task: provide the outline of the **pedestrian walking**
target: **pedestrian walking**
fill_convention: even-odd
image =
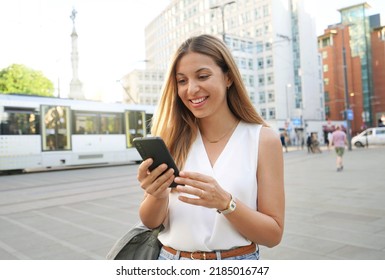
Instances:
[[[288,150],[286,142],[286,136],[284,132],[283,131],[280,135],[280,138],[282,146],[285,150],[285,152],[288,152]]]
[[[313,134],[312,137],[311,144],[313,153],[322,153],[321,149],[320,148],[320,143],[317,137],[317,134]]]
[[[308,152],[309,153],[313,153],[312,144],[312,136],[309,134],[306,141]]]
[[[332,134],[332,144],[335,148],[335,151],[337,156],[336,160],[336,164],[337,172],[339,172],[343,170],[343,158],[345,147],[346,144],[347,146],[347,139],[346,134],[345,132],[341,130],[341,126],[337,125],[335,130]]]

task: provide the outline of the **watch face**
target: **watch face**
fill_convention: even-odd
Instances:
[[[222,211],[218,210],[219,209],[215,210],[220,214],[222,213],[223,214],[227,214],[233,212],[236,208],[236,203],[234,199],[232,197],[231,200],[229,204],[228,208]]]
[[[227,214],[232,212],[234,211],[236,207],[236,203],[234,199],[233,198],[230,202],[228,209],[227,209],[221,212],[224,214]]]
[[[230,204],[230,209],[234,210],[236,206],[236,204],[234,200],[232,200]]]

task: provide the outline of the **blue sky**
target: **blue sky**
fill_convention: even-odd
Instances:
[[[77,9],[76,30],[79,36],[79,75],[87,94],[105,94],[109,92],[121,92],[120,84],[115,82],[132,69],[144,67],[142,60],[145,59],[144,42],[144,27],[167,6],[170,0],[4,0],[0,0],[0,33],[2,37],[0,45],[0,70],[14,63],[20,63],[37,70],[41,71],[54,82],[56,87],[60,87],[62,94],[68,92],[71,75],[71,64],[70,59],[72,22],[70,17],[73,6]],[[318,36],[328,24],[339,22],[340,17],[337,9],[351,5],[364,2],[353,0],[306,0],[311,13],[315,15]],[[367,1],[372,7],[373,13],[381,13],[385,19],[385,6],[382,0]]]

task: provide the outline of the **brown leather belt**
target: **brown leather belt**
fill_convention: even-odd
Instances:
[[[255,243],[251,243],[250,245],[245,246],[223,251],[219,251],[222,259],[227,258],[239,256],[252,253],[256,251],[256,247]],[[195,260],[213,260],[217,259],[217,255],[216,252],[207,252],[199,251],[193,252],[181,251],[180,253],[180,257],[187,258]],[[174,255],[178,254],[177,253],[177,250],[167,246],[163,246],[164,249],[168,252]]]

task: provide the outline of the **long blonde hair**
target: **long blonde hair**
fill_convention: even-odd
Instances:
[[[217,38],[211,35],[199,35],[201,36],[192,37],[183,42],[176,52],[171,62],[158,106],[153,118],[152,127],[152,134],[163,138],[179,168],[183,167],[190,148],[197,135],[198,126],[195,116],[187,109],[178,95],[176,77],[176,66],[179,60],[185,55],[190,52],[199,53],[211,57],[224,73],[228,73],[229,77],[233,82],[227,93],[227,97],[228,105],[232,113],[239,119],[247,123],[251,123],[267,125],[256,111],[248,95],[237,66],[230,52],[224,43]]]

